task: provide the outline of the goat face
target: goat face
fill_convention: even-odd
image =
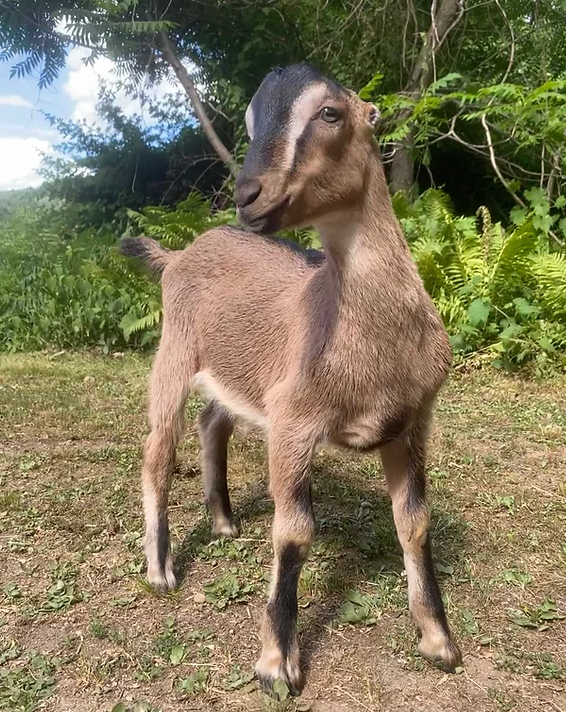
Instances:
[[[236,182],[235,198],[240,218],[247,227],[263,235],[284,228],[311,225],[333,214],[353,209],[362,200],[370,157],[375,149],[373,131],[379,115],[376,107],[359,99],[356,94],[327,78],[309,65],[301,64],[273,71],[265,78],[248,107],[246,114],[246,126],[251,142]]]

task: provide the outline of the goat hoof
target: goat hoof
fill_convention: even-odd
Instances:
[[[281,663],[277,669],[270,669],[262,664],[261,658],[256,665],[255,672],[261,689],[265,693],[273,697],[280,697],[285,688],[279,689],[275,682],[280,679],[284,684],[289,693],[293,696],[299,696],[304,686],[304,677],[298,665],[288,661]]]
[[[176,578],[171,568],[167,568],[165,571],[157,572],[152,572],[148,571],[148,582],[156,592],[164,594],[170,590],[175,589],[177,585]]]
[[[444,639],[441,643],[434,641],[427,641],[423,638],[418,647],[418,651],[421,656],[443,671],[449,673],[454,673],[458,667],[462,666],[462,657],[461,652],[457,645],[449,638]]]
[[[225,538],[230,539],[239,537],[239,531],[235,524],[229,520],[225,520],[218,523],[213,524],[212,531],[212,536],[214,539]]]

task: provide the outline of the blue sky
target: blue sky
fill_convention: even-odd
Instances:
[[[40,160],[38,150],[49,150],[53,143],[57,141],[57,134],[49,125],[42,114],[41,110],[60,116],[68,117],[72,115],[75,103],[63,88],[69,77],[70,70],[66,69],[55,85],[39,92],[36,77],[28,77],[21,79],[9,79],[10,67],[8,63],[0,63],[0,190],[37,185],[40,180],[36,172]]]
[[[23,79],[9,78],[11,63],[0,63],[0,190],[15,189],[40,185],[41,179],[37,172],[41,161],[41,152],[51,152],[59,139],[57,132],[51,128],[41,112],[43,111],[65,119],[84,119],[90,123],[99,123],[95,110],[100,80],[111,86],[116,80],[112,62],[104,58],[97,59],[93,66],[85,66],[82,60],[87,53],[82,48],[74,48],[69,51],[67,65],[53,85],[40,91],[37,87],[37,76],[29,76]],[[127,115],[143,113],[139,100],[134,100],[119,91],[116,96],[116,102]],[[151,94],[157,98],[171,92],[171,84],[165,82],[151,90]]]

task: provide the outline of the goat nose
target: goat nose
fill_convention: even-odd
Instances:
[[[262,189],[261,183],[255,179],[244,179],[246,180],[236,182],[235,197],[236,205],[240,208],[246,207],[254,202],[260,194]]]

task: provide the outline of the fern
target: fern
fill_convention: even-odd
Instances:
[[[120,326],[126,339],[129,340],[132,334],[138,332],[156,328],[161,321],[162,311],[160,307],[154,305],[149,307],[150,311],[141,317],[137,317],[136,313],[131,311],[124,315],[120,323]]]
[[[476,218],[457,218],[448,196],[437,190],[428,190],[411,205],[404,196],[394,196],[393,203],[404,229],[421,276],[447,327],[456,351],[472,354],[481,351],[492,355],[495,363],[510,367],[532,359],[538,364],[551,358],[557,363],[565,359],[560,355],[566,341],[566,258],[564,254],[551,252],[543,219],[550,209],[549,201],[541,195],[532,196],[532,209],[525,209],[516,221],[520,224],[506,229],[499,223],[493,223],[488,210],[481,207]]]

